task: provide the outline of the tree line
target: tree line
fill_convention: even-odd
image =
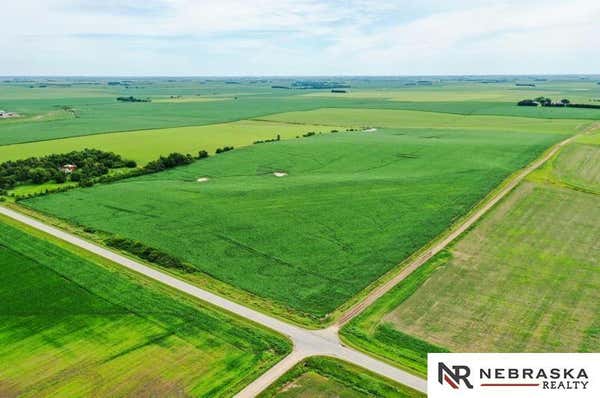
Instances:
[[[117,97],[117,101],[124,102],[151,102],[151,99],[149,98],[141,99],[143,98],[137,98],[133,96],[120,96],[122,97]]]
[[[585,108],[600,109],[600,105],[594,104],[571,103],[570,100],[565,98],[555,102],[550,98],[541,96],[534,99],[526,99],[522,100],[517,103],[518,106],[529,106],[556,107],[562,107]]]

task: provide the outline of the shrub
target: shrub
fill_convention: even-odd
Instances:
[[[108,246],[116,248],[130,253],[140,258],[164,267],[176,269],[190,273],[196,271],[192,267],[188,266],[179,259],[157,249],[145,245],[141,242],[126,238],[116,237],[112,237],[105,240],[104,243]]]
[[[209,157],[209,156],[208,152],[204,150],[200,150],[198,153],[198,157],[196,158],[201,159]]]
[[[526,100],[522,100],[517,103],[518,106],[537,106],[539,105],[538,102],[535,101],[530,99],[524,99]]]

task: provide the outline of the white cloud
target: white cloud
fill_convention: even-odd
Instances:
[[[433,0],[384,2],[374,0],[332,1],[308,0],[233,0],[205,1],[183,0],[104,1],[88,0],[47,0],[42,8],[36,0],[21,0],[12,4],[0,28],[0,35],[6,43],[0,55],[0,74],[152,74],[163,75],[186,74],[397,74],[597,72],[600,68],[600,23],[600,4],[597,0],[495,1],[460,0],[451,2]]]

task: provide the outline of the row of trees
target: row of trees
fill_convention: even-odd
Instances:
[[[518,106],[567,106],[570,104],[570,100],[566,99],[562,99],[558,102],[553,102],[551,98],[541,96],[534,99],[525,99],[518,102]]]
[[[60,154],[53,154],[41,157],[33,157],[12,161],[8,161],[0,164],[0,190],[4,191],[12,188],[18,184],[26,183],[41,184],[51,181],[61,184],[68,180],[80,182],[107,174],[110,169],[125,167],[133,168],[137,166],[135,161],[122,159],[120,155],[110,152],[106,152],[95,149],[86,149]],[[70,174],[66,173],[62,166],[73,164],[77,168]]]
[[[281,140],[281,138],[280,134],[277,134],[276,138],[272,139],[258,140],[254,141],[253,144],[259,144],[272,142],[276,142]]]
[[[534,99],[526,99],[522,100],[517,103],[518,106],[531,106],[554,107],[564,107],[585,108],[589,108],[600,109],[600,105],[592,104],[571,103],[571,100],[564,98],[559,101],[555,102],[550,98],[541,96]]]
[[[222,148],[217,148],[215,152],[216,154],[220,154],[225,152],[233,150],[235,148],[232,146],[226,146]]]
[[[141,98],[137,98],[132,96],[123,96],[121,97],[117,97],[117,101],[124,102],[151,102],[151,99],[149,98],[144,98],[146,99]]]
[[[175,167],[192,163],[195,159],[189,154],[184,155],[180,153],[172,153],[165,157],[160,155],[159,159],[150,162],[144,166],[144,170],[151,172],[158,172],[167,169]]]

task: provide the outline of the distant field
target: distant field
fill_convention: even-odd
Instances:
[[[269,398],[273,397],[284,398],[310,398],[314,397],[325,398],[360,398],[364,397],[409,398],[424,397],[425,395],[411,389],[382,378],[365,370],[337,360],[324,357],[312,357],[297,365],[283,376],[265,391],[257,397],[262,398]]]
[[[332,93],[328,90],[272,89],[269,81],[248,81],[231,83],[221,80],[181,79],[138,79],[122,85],[110,86],[105,79],[90,79],[86,81],[66,80],[61,82],[29,83],[0,83],[0,109],[20,113],[22,118],[0,121],[0,145],[28,142],[104,133],[214,124],[262,117],[278,113],[333,108],[408,110],[467,115],[495,115],[561,119],[600,120],[600,109],[590,109],[523,107],[516,106],[517,100],[544,95],[554,99],[569,98],[574,102],[587,103],[600,97],[600,86],[593,81],[565,80],[536,82],[536,87],[517,87],[513,81],[494,84],[458,81],[437,81],[429,86],[406,86],[406,81],[399,79],[365,81],[361,79],[352,81],[350,91],[344,94]],[[118,96],[132,96],[152,99],[150,103],[124,103],[115,101]],[[288,87],[293,81],[279,82]]]
[[[4,397],[79,396],[231,396],[280,359],[290,349],[289,343],[273,334],[193,301],[154,283],[127,273],[113,265],[62,243],[54,244],[39,232],[34,232],[3,218],[0,222],[0,261],[3,276],[0,292],[0,395]]]
[[[581,191],[580,187],[596,190],[598,147],[575,143],[566,147],[541,170],[537,171],[476,226],[448,250],[423,266],[346,327],[342,333],[352,342],[420,373],[425,371],[425,352],[444,350],[478,352],[597,352],[600,348],[600,249],[597,238],[600,234],[600,211],[597,194]],[[571,181],[578,184],[577,190],[566,188]]]
[[[95,98],[77,98],[33,100],[18,100],[7,102],[5,106],[0,99],[1,109],[25,112],[29,110],[34,115],[41,115],[39,119],[34,116],[29,116],[24,119],[0,120],[0,145],[29,142],[102,133],[188,126],[197,126],[241,120],[273,113],[306,109],[314,109],[322,105],[332,105],[330,100],[318,101],[295,101],[282,97],[267,97],[241,96],[238,100],[222,99],[217,101],[181,102],[120,103],[115,100],[116,96],[110,98],[105,97]],[[59,113],[57,117],[47,120],[50,114],[58,112],[61,106],[69,106],[71,111]]]
[[[199,150],[206,150],[213,154],[216,148],[227,146],[241,146],[248,145],[257,140],[274,139],[279,134],[282,139],[293,138],[308,132],[328,132],[339,127],[331,126],[290,124],[277,122],[255,121],[241,121],[237,122],[202,126],[173,128],[93,135],[38,142],[0,146],[0,162],[55,153],[61,153],[88,148],[100,148],[105,151],[112,151],[126,158],[135,160],[142,165],[163,155],[167,155],[172,152],[189,153],[195,156]]]
[[[481,131],[490,130],[503,131],[519,131],[529,133],[537,132],[546,133],[571,134],[577,126],[582,126],[590,123],[590,121],[576,120],[542,119],[515,117],[493,116],[469,116],[440,113],[433,113],[414,111],[406,111],[383,109],[353,109],[327,108],[317,110],[276,114],[260,118],[262,120],[295,123],[320,124],[333,124],[347,126],[357,126],[417,128],[435,128],[470,129]]]
[[[427,129],[391,129],[368,133],[337,133],[251,146],[197,162],[187,167],[115,183],[27,200],[21,203],[76,224],[138,240],[179,257],[206,274],[286,308],[284,316],[290,311],[319,322],[361,290],[448,227],[512,172],[535,158],[550,145],[565,137],[557,134],[494,131]],[[272,174],[282,170],[289,175],[280,179]],[[199,177],[209,177],[209,182],[197,183]]]

